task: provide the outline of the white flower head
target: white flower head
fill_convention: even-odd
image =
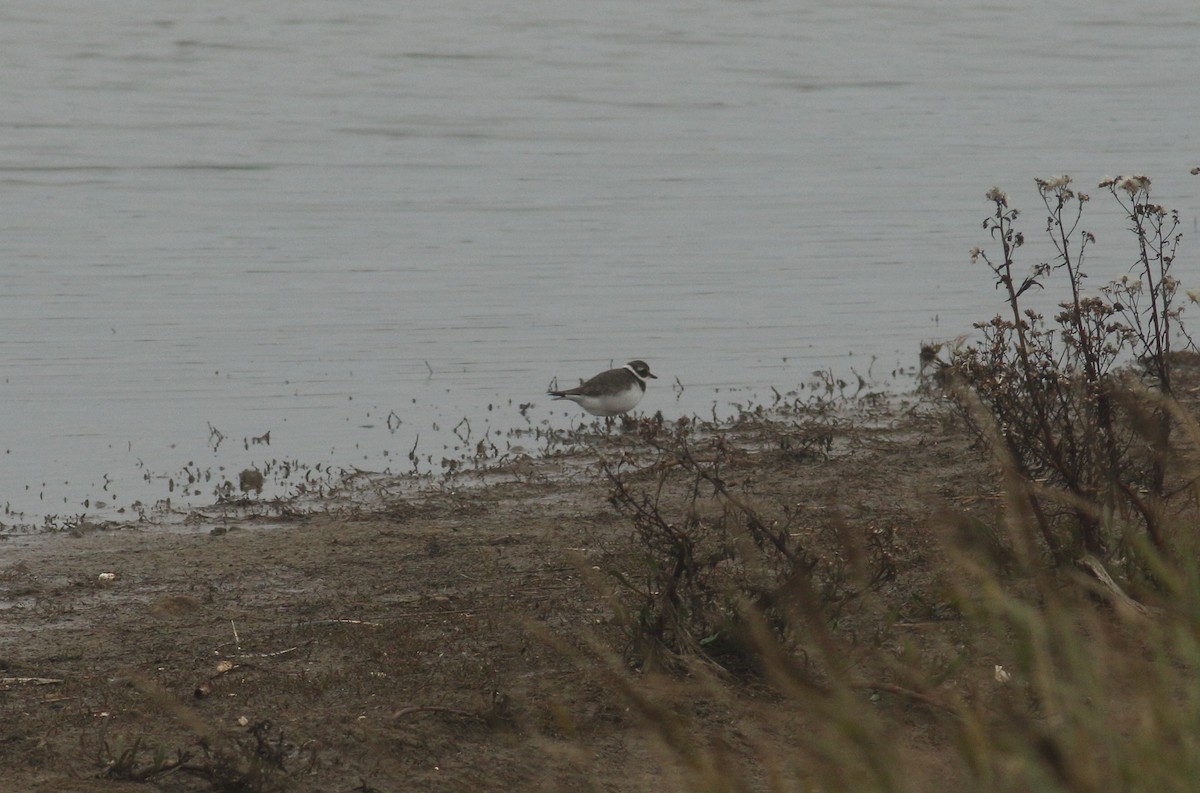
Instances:
[[[993,186],[986,194],[987,200],[995,202],[1004,206],[1007,206],[1007,198],[1006,193],[996,186]]]
[[[1150,179],[1144,175],[1140,174],[1136,174],[1130,176],[1118,177],[1115,183],[1117,187],[1121,188],[1131,195],[1135,195],[1138,191],[1148,191],[1151,183]]]
[[[1047,191],[1055,190],[1069,185],[1072,181],[1070,175],[1062,174],[1063,175],[1054,176],[1043,179],[1039,179],[1035,180],[1038,185],[1042,190]]]

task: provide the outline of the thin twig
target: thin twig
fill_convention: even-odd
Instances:
[[[866,682],[852,684],[854,688],[881,691],[901,696],[958,719],[962,718],[961,714],[953,707],[935,698],[917,691],[893,684],[884,682]]]
[[[301,644],[281,650],[267,653],[261,653],[241,654],[227,657],[240,659],[249,658],[270,658],[277,657],[294,652],[315,642],[315,639],[309,639]]]
[[[382,623],[372,622],[362,620],[341,618],[343,619],[321,619],[304,621],[296,623],[296,627],[326,626],[340,624],[362,625],[369,627],[382,627]]]
[[[1097,582],[1099,588],[1104,590],[1113,602],[1143,617],[1150,615],[1156,611],[1135,600],[1122,590],[1107,571],[1099,559],[1091,555],[1086,555],[1076,561],[1076,565]]]
[[[422,706],[410,706],[402,708],[393,714],[392,718],[396,720],[415,713],[445,713],[471,719],[482,720],[482,716],[477,712],[472,712],[455,708],[443,706],[424,705]]]

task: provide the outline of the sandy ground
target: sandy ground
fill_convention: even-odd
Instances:
[[[0,553],[0,789],[40,791],[146,790],[449,791],[575,790],[636,791],[671,788],[672,764],[658,733],[614,682],[614,674],[637,684],[641,672],[623,661],[626,632],[614,618],[613,569],[629,571],[636,555],[629,523],[609,502],[611,487],[593,464],[596,455],[640,450],[636,433],[595,440],[594,448],[500,472],[483,484],[466,477],[406,495],[377,479],[372,506],[287,517],[208,516],[174,529],[141,525],[8,539]],[[940,506],[986,490],[986,469],[961,432],[934,412],[891,407],[820,422],[819,434],[799,415],[750,418],[721,430],[745,448],[725,475],[762,504],[791,504],[814,537],[833,521],[851,521],[887,536],[897,575],[882,596],[903,607],[927,566],[924,524]],[[760,683],[731,680],[723,697],[684,697],[674,703],[694,732],[721,737],[752,788],[764,739],[786,753],[792,732],[805,724]],[[907,740],[937,765],[936,739],[917,729]],[[763,709],[777,709],[766,738],[747,739]]]

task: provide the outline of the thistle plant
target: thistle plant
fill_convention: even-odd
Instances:
[[[996,255],[975,247],[970,258],[989,267],[1007,306],[1004,312],[976,326],[982,338],[952,353],[950,368],[964,389],[958,400],[965,416],[982,438],[999,438],[1004,453],[1026,484],[1024,497],[1045,549],[1060,562],[1084,552],[1103,556],[1133,538],[1129,530],[1135,526],[1161,551],[1165,541],[1161,531],[1172,417],[1161,397],[1172,397],[1172,350],[1177,342],[1191,343],[1182,326],[1177,283],[1170,273],[1180,241],[1178,215],[1151,201],[1150,180],[1142,175],[1103,180],[1102,184],[1122,209],[1137,242],[1137,255],[1129,273],[1092,294],[1085,292],[1085,261],[1097,238],[1081,225],[1089,195],[1073,190],[1070,176],[1035,180],[1046,213],[1045,232],[1055,255],[1020,276],[1016,258],[1026,239],[1017,228],[1018,210],[1009,207],[1007,194],[995,187],[986,194],[993,208],[982,227],[1000,247]],[[1066,298],[1051,319],[1023,304],[1027,292],[1062,284]],[[982,424],[994,424],[995,435]]]

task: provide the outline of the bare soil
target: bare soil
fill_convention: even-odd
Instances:
[[[661,732],[621,689],[646,675],[626,662],[627,630],[616,617],[618,588],[609,572],[630,570],[637,555],[628,521],[609,502],[611,487],[593,463],[597,456],[641,451],[636,433],[594,438],[593,448],[495,471],[483,482],[466,475],[419,492],[371,479],[375,504],[286,517],[256,518],[213,511],[180,530],[142,524],[7,539],[0,557],[0,789],[29,791],[258,790],[329,791],[587,790],[620,792],[671,789],[675,774]],[[750,416],[720,430],[742,449],[723,474],[767,509],[789,504],[815,539],[834,522],[852,522],[885,536],[895,574],[878,592],[883,606],[852,615],[845,624],[865,635],[895,624],[898,612],[915,624],[934,625],[937,596],[928,523],[934,512],[989,498],[988,466],[960,429],[934,405],[862,405],[847,415],[822,420],[819,434],[792,414]],[[760,786],[763,748],[785,753],[806,719],[760,680],[730,678],[721,696],[681,695],[671,705],[701,741],[721,740],[750,789]],[[911,734],[896,737],[937,776],[945,765],[937,734],[913,717]],[[925,641],[954,643],[955,623],[948,619]],[[891,702],[902,722],[913,702]]]

